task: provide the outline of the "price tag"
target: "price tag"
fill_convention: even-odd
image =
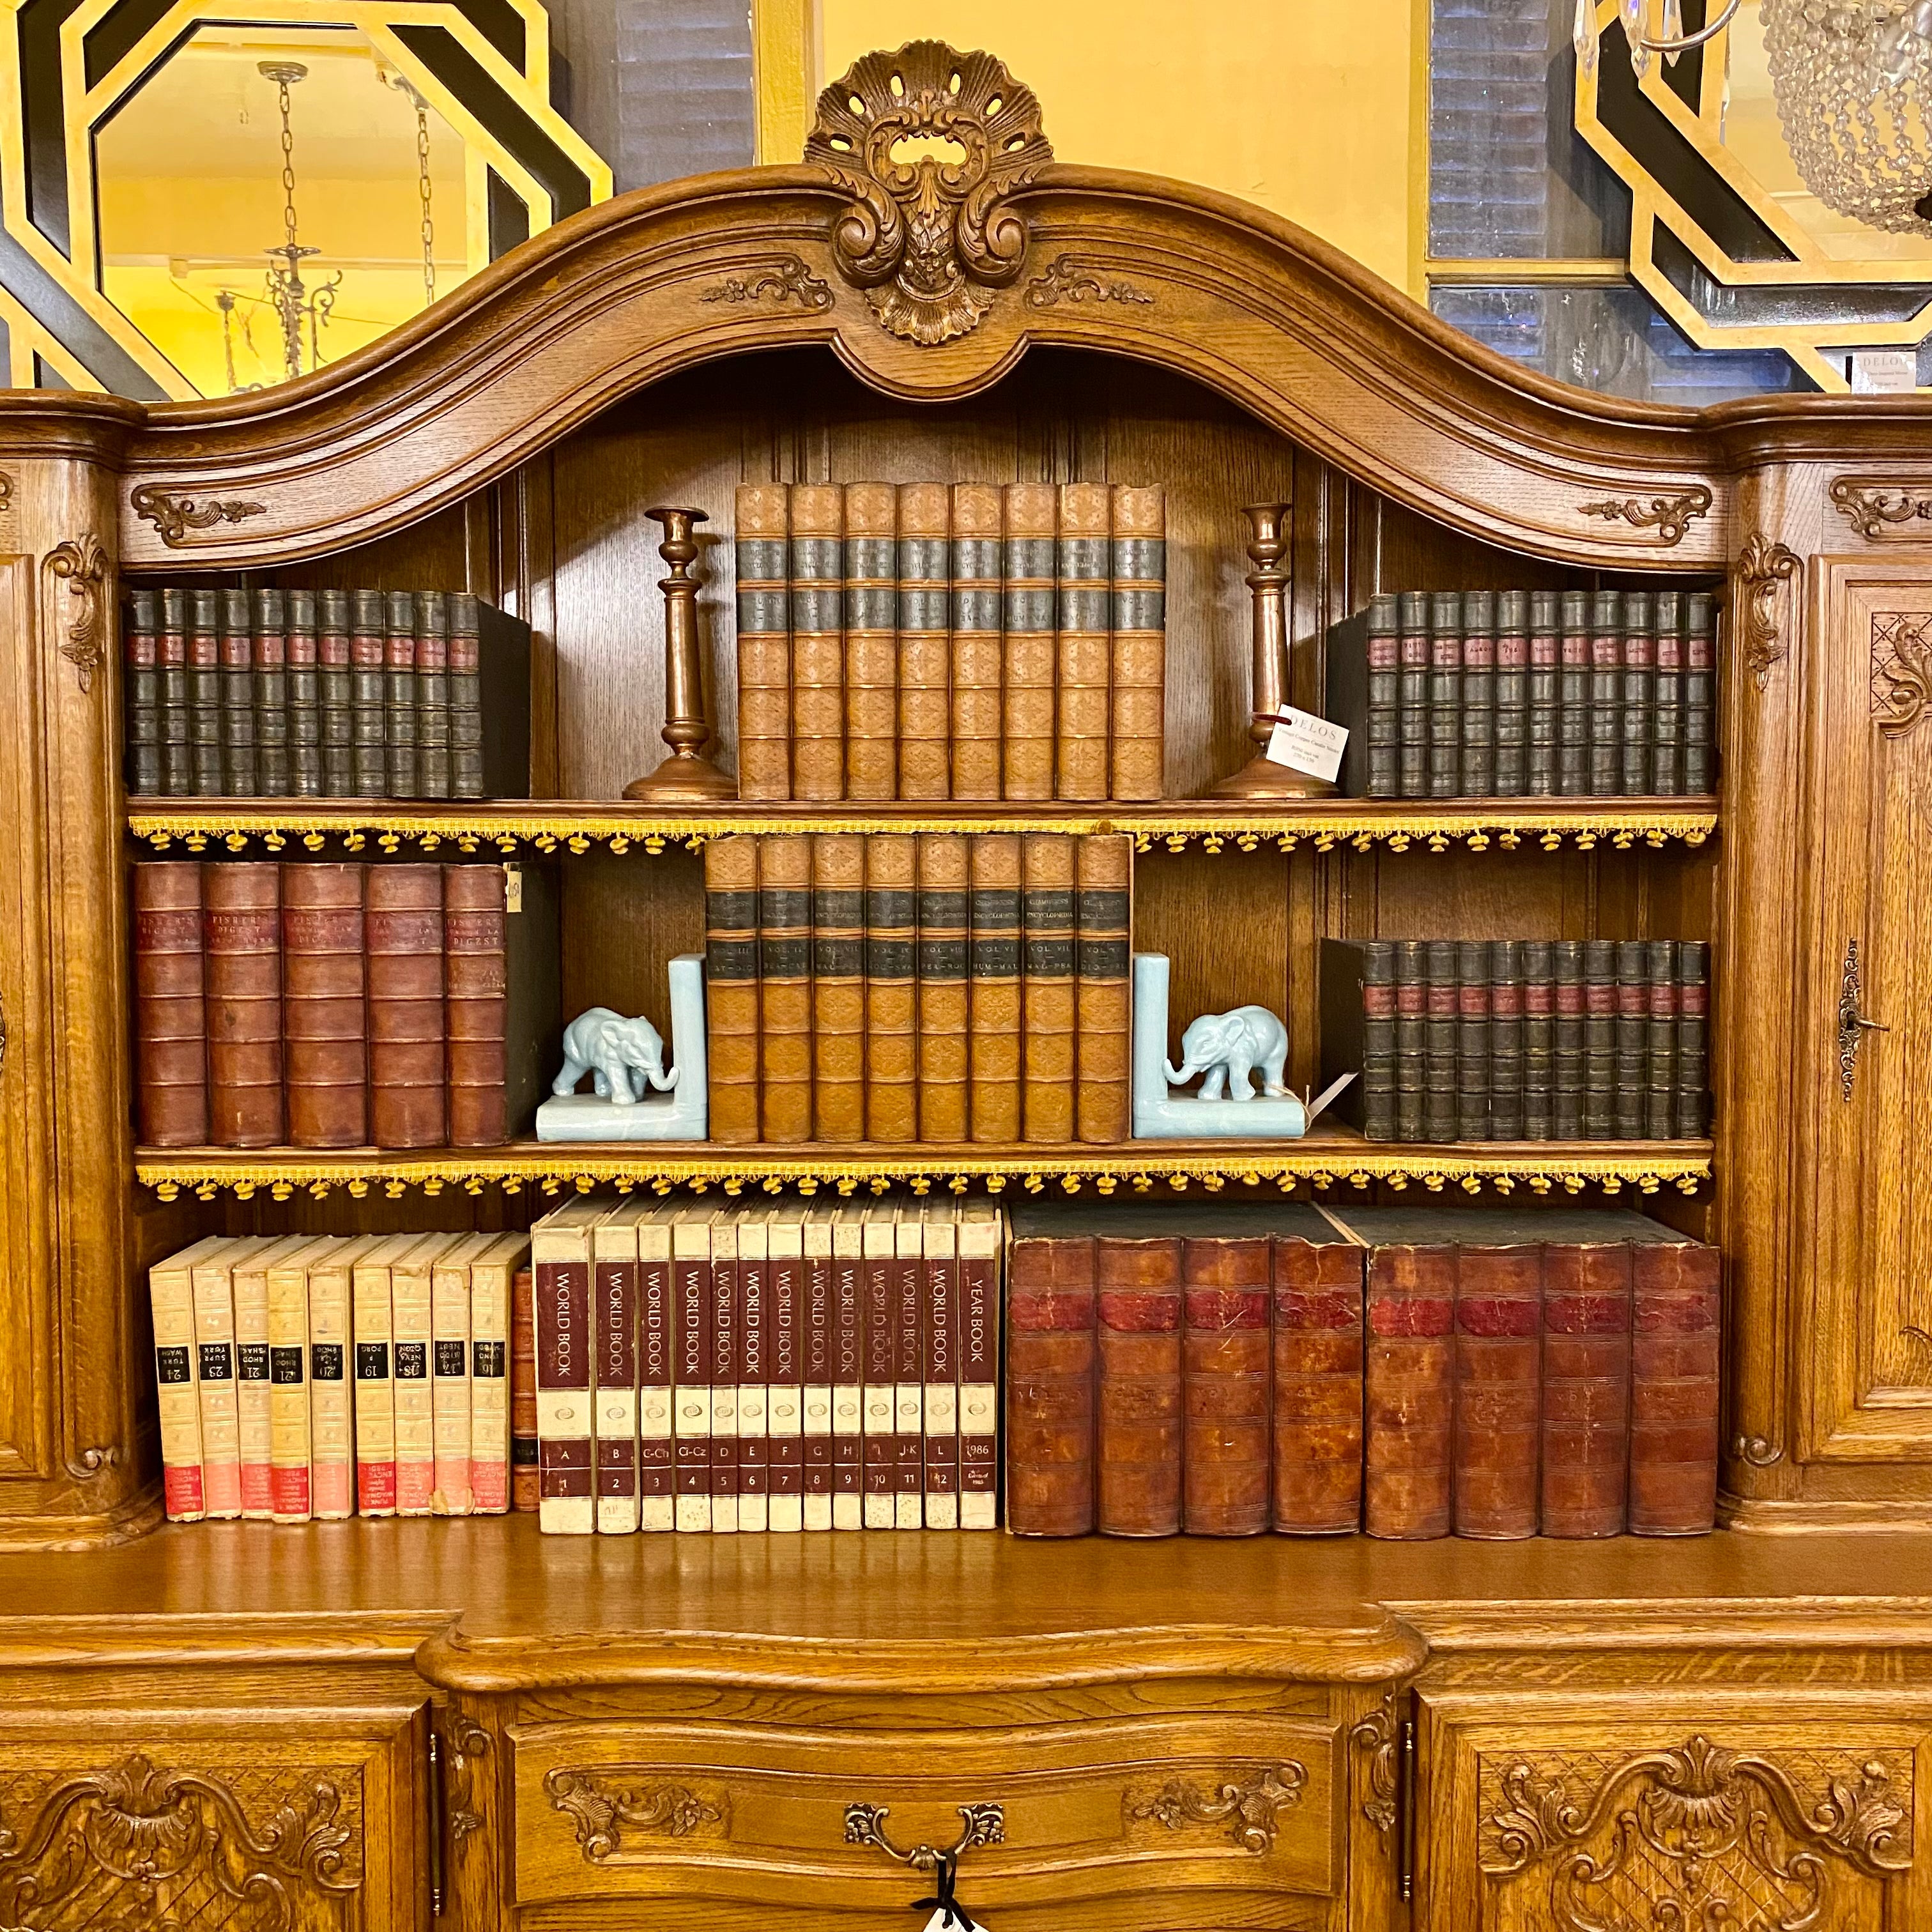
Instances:
[[[925,1924],[922,1932],[984,1932],[988,1930],[977,1921],[968,1921],[956,1911],[949,1916],[946,1909],[942,1907],[934,1911]]]
[[[1289,706],[1280,711],[1264,754],[1270,760],[1321,780],[1333,783],[1336,779],[1349,734],[1346,728]]]

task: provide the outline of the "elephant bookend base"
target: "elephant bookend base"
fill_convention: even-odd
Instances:
[[[668,962],[671,1057],[674,1071],[659,1071],[668,1086],[659,1091],[651,1066],[656,1036],[647,1022],[630,1022],[593,1008],[566,1029],[566,1061],[558,1084],[577,1069],[577,1084],[588,1074],[599,1091],[566,1094],[547,1100],[536,1111],[536,1131],[538,1142],[704,1141],[709,1128],[703,956],[686,954]],[[616,1096],[619,1082],[634,1097],[627,1102]]]
[[[1270,1094],[1264,1090],[1270,1070],[1280,1083],[1280,1054],[1269,1052],[1268,1022],[1285,1052],[1285,1033],[1280,1019],[1260,1009],[1242,1009],[1221,1018],[1239,1023],[1244,1013],[1258,1015],[1228,1058],[1216,1055],[1204,1074],[1202,1086],[1238,1095],[1245,1088],[1251,1097],[1204,1097],[1199,1094],[1176,1090],[1168,1080],[1166,1062],[1170,963],[1166,955],[1137,954],[1133,956],[1132,1130],[1135,1139],[1300,1138],[1305,1134],[1310,1116],[1303,1101],[1292,1094]],[[1250,1046],[1258,1048],[1244,1070],[1242,1056]]]

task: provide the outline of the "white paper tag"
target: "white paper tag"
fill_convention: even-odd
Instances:
[[[1264,754],[1270,760],[1322,780],[1330,782],[1336,781],[1349,734],[1346,728],[1289,706],[1280,710]]]
[[[507,863],[503,868],[506,876],[506,912],[510,914],[520,914],[523,910],[523,876],[520,866]]]
[[[953,1917],[950,1928],[946,1924],[946,1915],[944,1907],[935,1910],[923,1928],[923,1932],[960,1932],[960,1919],[956,1916]],[[986,1928],[977,1921],[970,1922],[970,1932],[986,1932]]]

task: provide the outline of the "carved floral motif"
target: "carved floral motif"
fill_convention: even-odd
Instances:
[[[265,513],[265,506],[260,502],[226,499],[197,500],[160,486],[141,484],[132,490],[130,501],[136,514],[154,524],[164,544],[172,548],[181,544],[189,530],[206,530],[224,523],[237,523]]]
[[[1856,532],[1870,542],[1880,540],[1892,534],[1908,537],[1914,533],[1897,526],[1932,518],[1932,489],[1922,485],[1901,485],[1897,488],[1864,484],[1851,477],[1835,478],[1828,488],[1831,500],[1846,517]]]
[[[1380,1707],[1354,1724],[1349,1731],[1349,1742],[1354,1749],[1370,1754],[1370,1795],[1363,1801],[1362,1815],[1384,1836],[1394,1828],[1397,1815],[1400,1726],[1395,1714],[1395,1693],[1385,1691]]]
[[[1790,580],[1801,567],[1801,560],[1786,547],[1754,532],[1747,540],[1741,552],[1736,569],[1745,662],[1760,692],[1766,688],[1772,668],[1786,654],[1786,646],[1780,636],[1773,606],[1779,583]]]
[[[1881,733],[1898,738],[1911,731],[1919,723],[1932,699],[1932,613],[1879,612],[1874,614],[1870,686],[1873,711]]]
[[[1646,500],[1638,496],[1596,501],[1579,505],[1579,513],[1610,520],[1622,520],[1640,530],[1655,529],[1657,542],[1668,547],[1681,542],[1691,520],[1706,514],[1712,505],[1712,493],[1706,485],[1696,484],[1673,495],[1656,494]]]
[[[1080,268],[1070,255],[1057,256],[1046,271],[1028,282],[1025,299],[1034,308],[1052,308],[1064,300],[1071,304],[1111,302],[1132,305],[1152,305],[1154,297],[1124,278],[1101,276]]]
[[[780,307],[794,298],[807,310],[822,312],[830,308],[833,298],[830,284],[812,273],[806,262],[796,256],[779,257],[771,268],[760,274],[728,278],[701,295],[704,303],[754,304],[769,296]]]
[[[588,1769],[558,1768],[545,1774],[544,1788],[554,1809],[571,1817],[585,1861],[598,1864],[622,1852],[624,1830],[661,1832],[672,1837],[688,1837],[703,1824],[722,1822],[724,1810],[681,1784],[607,1786],[598,1773]]]
[[[1279,1832],[1278,1814],[1299,1802],[1306,1784],[1306,1768],[1298,1762],[1288,1760],[1254,1772],[1241,1781],[1226,1780],[1205,1793],[1177,1778],[1146,1798],[1124,1799],[1124,1814],[1129,1820],[1154,1820],[1171,1831],[1181,1830],[1192,1824],[1228,1824],[1228,1834],[1241,1849],[1258,1856],[1271,1850]]]
[[[59,646],[61,654],[75,666],[83,696],[91,692],[93,678],[103,662],[106,625],[105,599],[102,592],[110,570],[106,552],[98,538],[91,534],[60,543],[47,554],[44,563],[51,590],[54,583],[64,583],[76,604],[68,606],[65,641]]]
[[[475,1802],[480,1796],[466,1782],[466,1774],[476,1760],[488,1754],[492,1744],[489,1733],[464,1714],[454,1713],[449,1720],[446,1734],[452,1773],[466,1778],[464,1796]],[[480,1813],[468,1804],[454,1804],[448,1811],[448,1822],[452,1840],[458,1841],[482,1826],[484,1820]]]

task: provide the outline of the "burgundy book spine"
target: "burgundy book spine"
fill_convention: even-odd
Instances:
[[[1632,1346],[1628,1528],[1635,1535],[1686,1535],[1706,1533],[1714,1528],[1719,1444],[1720,1258],[1716,1248],[1686,1242],[1633,1244]]]
[[[806,1254],[802,1262],[802,1285],[796,1318],[799,1381],[802,1390],[802,1426],[800,1490],[805,1496],[829,1497],[832,1492],[834,1439],[830,1426],[830,1393],[832,1383],[835,1272],[848,1266],[850,1258],[828,1252]],[[822,1418],[814,1412],[822,1402],[826,1412]],[[850,1286],[856,1301],[856,1274]]]
[[[708,1254],[694,1257],[676,1252],[675,1245],[671,1265],[674,1326],[672,1350],[674,1492],[681,1520],[686,1497],[704,1499],[692,1508],[701,1513],[701,1527],[710,1528],[710,1447],[708,1436],[710,1396],[712,1387],[711,1264]],[[676,1426],[680,1401],[685,1391],[692,1392],[692,1407],[705,1418],[706,1433],[689,1432]]]
[[[738,1434],[736,1490],[740,1497],[758,1498],[764,1516],[741,1514],[740,1528],[769,1528],[769,1498],[772,1492],[769,1429],[770,1367],[768,1334],[773,1263],[768,1252],[748,1252],[749,1243],[741,1242],[737,1268],[737,1360],[735,1417]],[[748,1396],[756,1408],[747,1407]]]
[[[137,1027],[137,1078],[141,1139],[157,1148],[203,1145],[209,1141],[202,888],[204,868],[199,861],[141,862],[134,866],[134,959]]]
[[[442,1145],[446,1140],[443,869],[439,864],[373,865],[368,870],[366,892],[371,1139],[379,1148],[416,1148]]]
[[[208,866],[204,880],[210,1138],[214,1144],[236,1148],[272,1146],[284,1140],[280,865],[266,861]]]
[[[726,1252],[720,1252],[721,1242],[714,1236],[709,1275],[709,1385],[713,1391],[710,1462],[713,1529],[736,1529],[740,1447],[736,1430],[736,1385],[740,1379],[741,1358],[740,1268],[734,1238]]]
[[[902,1242],[894,1260],[892,1334],[896,1398],[893,1490],[896,1512],[903,1507],[897,1498],[920,1498],[916,1514],[896,1518],[900,1526],[918,1527],[923,1519],[924,1448],[922,1409],[915,1409],[907,1400],[904,1391],[922,1390],[925,1366],[926,1288],[922,1254],[909,1253]]]
[[[500,1146],[508,1138],[506,1093],[507,963],[506,875],[500,865],[451,865],[443,869],[448,1144],[460,1147]]]
[[[292,862],[283,867],[283,929],[286,1094],[290,1139],[296,1147],[352,1148],[367,1143],[367,1062],[364,934],[364,866]]]
[[[1184,1527],[1190,1534],[1233,1536],[1258,1534],[1269,1526],[1271,1394],[1270,1369],[1270,1242],[1264,1235],[1257,1239],[1203,1238],[1185,1242],[1183,1262]]]
[[[1095,1528],[1094,1416],[1096,1349],[1095,1256],[1092,1238],[1017,1239],[1009,1249],[1007,1321],[1006,1511],[1008,1529],[1016,1535],[1064,1537],[1085,1534]]]
[[[634,1393],[639,1388],[638,1262],[631,1256],[616,1261],[595,1259],[594,1244],[591,1286],[591,1318],[594,1324],[592,1412],[598,1417],[606,1392]],[[629,1436],[605,1436],[592,1422],[595,1495],[600,1505],[608,1498],[622,1506],[616,1514],[625,1528],[636,1527],[634,1501],[639,1493],[634,1400]]]
[[[638,1381],[641,1414],[651,1406],[648,1391],[662,1391],[662,1410],[667,1431],[670,1429],[674,1389],[672,1264],[666,1254],[640,1257],[638,1273]],[[670,1432],[645,1434],[641,1430],[638,1447],[638,1489],[643,1502],[674,1497],[674,1438]],[[644,1512],[648,1527],[650,1512]]]
[[[768,1453],[770,1495],[779,1498],[802,1497],[805,1490],[805,1448],[800,1416],[803,1311],[809,1264],[802,1254],[789,1252],[772,1255],[769,1264],[765,1348],[767,1382]],[[802,1506],[794,1504],[791,1526],[797,1526]],[[782,1416],[789,1426],[778,1427]]]
[[[1624,1530],[1630,1357],[1630,1250],[1625,1244],[1551,1245],[1544,1252],[1540,1531],[1545,1535],[1572,1538],[1614,1537]]]
[[[1138,1537],[1175,1535],[1182,1527],[1182,1242],[1178,1239],[1124,1239],[1102,1236],[1095,1240],[1098,1383],[1096,1397],[1097,1527],[1102,1534]]]
[[[1456,1534],[1493,1540],[1535,1535],[1539,1517],[1540,1324],[1541,1250],[1534,1244],[1504,1246],[1460,1245],[1456,1258],[1454,1521]]]
[[[834,1498],[835,1528],[860,1527],[859,1522],[844,1520],[845,1508],[862,1510],[863,1433],[842,1431],[836,1426],[843,1409],[858,1405],[862,1428],[866,1346],[862,1256],[836,1251],[832,1261],[832,1333],[828,1349],[835,1424],[832,1440],[832,1492]],[[854,1503],[842,1508],[838,1498],[854,1498]]]
[[[896,1445],[892,1396],[896,1369],[895,1336],[896,1262],[889,1248],[883,1252],[873,1249],[872,1210],[867,1210],[866,1250],[861,1260],[860,1288],[862,1301],[863,1423],[861,1492],[868,1528],[890,1526],[892,1513]]]
[[[1274,1458],[1273,1528],[1281,1533],[1348,1534],[1358,1528],[1361,1511],[1364,1347],[1363,1250],[1348,1243],[1316,1244],[1277,1236],[1273,1247]]]
[[[959,1487],[958,1385],[959,1310],[958,1263],[950,1239],[942,1246],[934,1237],[939,1232],[928,1219],[926,1250],[922,1264],[924,1490],[927,1527],[957,1527]]]
[[[528,1267],[516,1270],[512,1283],[509,1364],[511,1506],[516,1513],[538,1513],[539,1502],[539,1449],[536,1398],[533,1273]]]
[[[1452,1527],[1454,1250],[1450,1247],[1390,1245],[1373,1250],[1368,1264],[1366,1302],[1368,1346],[1364,1384],[1366,1422],[1364,1528],[1370,1536],[1394,1540],[1420,1540],[1447,1536]]]

